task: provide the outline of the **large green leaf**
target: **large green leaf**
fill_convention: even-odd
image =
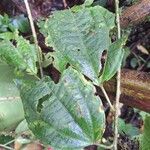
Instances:
[[[17,99],[14,97],[13,99],[9,100],[0,100],[0,133],[2,132],[9,131],[13,131],[17,126],[24,118],[24,113],[22,104],[21,99]]]
[[[13,43],[9,41],[10,36],[11,37],[13,37],[12,33],[8,34],[6,32],[5,36],[4,34],[1,35],[0,33],[0,38],[1,38],[4,40],[0,41],[0,58],[2,58],[6,62],[11,65],[21,70],[25,70],[31,74],[35,74],[37,73],[36,62],[37,60],[35,47],[34,45],[29,43],[29,41],[28,41],[21,36],[15,35],[14,33],[14,40],[16,41],[16,45],[12,44]],[[9,35],[8,39],[7,40],[7,35]]]
[[[40,30],[46,38],[46,44],[51,47],[53,47],[55,51],[52,55],[54,58],[54,65],[58,70],[62,72],[65,68],[68,63],[88,77],[96,84],[98,85],[99,83],[98,77],[101,69],[101,65],[100,61],[101,55],[104,50],[108,49],[110,42],[109,33],[110,29],[114,27],[114,15],[107,10],[99,6],[95,6],[97,7],[93,7],[87,8],[83,7],[75,11],[69,10],[59,11],[54,13],[50,18],[45,21],[40,21],[39,24]]]
[[[0,132],[2,132],[10,130],[14,130],[18,123],[24,119],[24,113],[22,104],[21,100],[19,96],[19,92],[17,88],[13,82],[13,80],[14,76],[13,71],[9,66],[4,64],[0,64]]]
[[[150,115],[149,115],[147,116],[146,117],[144,123],[144,132],[141,137],[140,144],[140,149],[143,150],[149,150],[150,148]]]
[[[26,119],[29,125],[29,127],[36,136],[45,143],[51,145],[58,150],[58,149],[69,150],[76,149],[74,150],[82,149],[83,147],[97,143],[99,143],[105,128],[105,117],[102,103],[99,97],[95,96],[95,87],[91,83],[86,81],[83,75],[79,73],[75,70],[70,67],[66,70],[65,70],[58,84],[56,84],[47,77],[38,82],[34,85],[22,84],[21,93],[21,97],[23,101]]]

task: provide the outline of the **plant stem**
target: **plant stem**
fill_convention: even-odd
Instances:
[[[15,142],[16,139],[14,139],[4,144],[4,146],[6,146],[14,142]]]
[[[103,86],[104,85],[100,85],[100,87],[109,105],[113,112],[114,110],[114,108],[111,103],[107,93],[106,92],[106,91]]]
[[[113,147],[113,145],[108,146],[103,144],[96,144],[96,146],[97,146],[104,149],[112,149]]]
[[[4,145],[0,144],[0,147],[10,150],[16,150],[12,148]]]
[[[67,4],[66,0],[63,0],[64,9],[65,8],[67,8]]]
[[[118,140],[118,125],[119,109],[119,103],[121,92],[121,66],[118,70],[117,75],[117,82],[116,97],[115,112],[115,124],[114,139],[114,150],[115,150],[119,149],[117,148]],[[121,37],[121,33],[120,22],[119,7],[119,0],[115,0],[115,4],[116,16],[117,30],[117,34],[119,40]]]
[[[41,79],[43,76],[43,72],[41,60],[42,60],[41,57],[41,51],[38,45],[37,35],[36,32],[33,20],[30,8],[28,1],[29,0],[24,0],[24,1],[26,8],[28,16],[30,23],[31,28],[33,37],[34,39],[35,47],[37,51],[38,62],[39,64]]]
[[[121,32],[120,21],[119,8],[119,0],[115,0],[116,16],[117,30],[117,34],[119,40],[121,37]]]

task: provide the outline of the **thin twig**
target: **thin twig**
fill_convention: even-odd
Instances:
[[[12,148],[4,145],[0,144],[0,147],[10,150],[16,150]]]
[[[117,34],[119,40],[121,37],[121,32],[120,21],[119,8],[119,0],[115,0],[116,16],[117,30]]]
[[[30,8],[28,1],[29,0],[24,0],[24,1],[26,8],[28,16],[30,23],[31,28],[33,37],[34,38],[35,48],[36,46],[38,60],[40,71],[41,79],[43,76],[43,72],[41,60],[41,51],[38,45],[37,35],[36,32],[33,20]]]
[[[109,105],[113,112],[114,110],[114,108],[111,103],[107,93],[106,92],[106,91],[103,86],[104,85],[100,85],[100,87]]]
[[[66,0],[63,0],[64,9],[65,8],[67,8],[67,4]]]
[[[114,150],[115,150],[119,149],[117,148],[118,138],[118,125],[119,109],[119,103],[121,92],[121,66],[118,70],[117,75],[117,82],[116,97],[115,112],[115,129],[114,134],[115,132],[114,139]],[[120,22],[119,7],[119,0],[115,0],[115,5],[116,15],[117,31],[118,39],[122,38],[121,37],[121,31]]]
[[[96,144],[96,146],[97,146],[104,149],[112,149],[113,147],[113,145],[108,146],[103,144]]]
[[[6,146],[14,142],[15,142],[16,139],[14,139],[4,144],[4,146]]]

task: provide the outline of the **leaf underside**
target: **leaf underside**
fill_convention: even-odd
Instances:
[[[70,67],[66,70],[65,70],[58,84],[54,84],[54,83],[49,77],[45,77],[44,79],[38,82],[34,85],[22,85],[21,96],[23,103],[25,111],[25,115],[28,123],[29,123],[29,127],[36,136],[45,143],[50,145],[57,149],[69,150],[73,149],[77,150],[92,144],[97,143],[100,141],[105,128],[105,117],[103,108],[102,103],[99,97],[95,96],[95,87],[91,83],[86,81],[83,75],[79,73],[75,70]]]

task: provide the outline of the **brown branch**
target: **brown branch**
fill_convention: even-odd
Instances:
[[[125,104],[139,109],[148,112],[150,112],[150,74],[145,72],[133,71],[125,69],[123,69],[121,73],[121,94],[120,101]],[[116,81],[114,77],[113,79],[105,83],[104,82],[104,87],[111,100],[115,100],[116,85]],[[99,91],[99,94],[104,97],[102,93],[102,92]]]
[[[134,25],[138,24],[138,23],[143,21],[149,14],[150,16],[150,0],[141,0],[140,2],[136,4],[131,6],[131,7],[126,8],[122,13],[120,18],[121,22],[121,27],[124,28],[129,26],[130,25]]]
[[[138,23],[143,21],[149,14],[150,16],[150,1],[148,0],[140,0],[140,2],[125,9],[122,13],[120,18],[121,22],[121,27],[124,28],[130,26],[128,25],[133,25],[138,24]],[[31,4],[32,8],[32,15],[34,20],[36,20],[42,17],[43,17],[42,12],[41,12],[35,7]],[[16,6],[19,10],[25,14],[26,14],[26,12],[25,5],[21,2],[18,0],[11,0]],[[64,2],[66,1],[64,0],[63,0]],[[66,7],[66,4],[65,5]]]

